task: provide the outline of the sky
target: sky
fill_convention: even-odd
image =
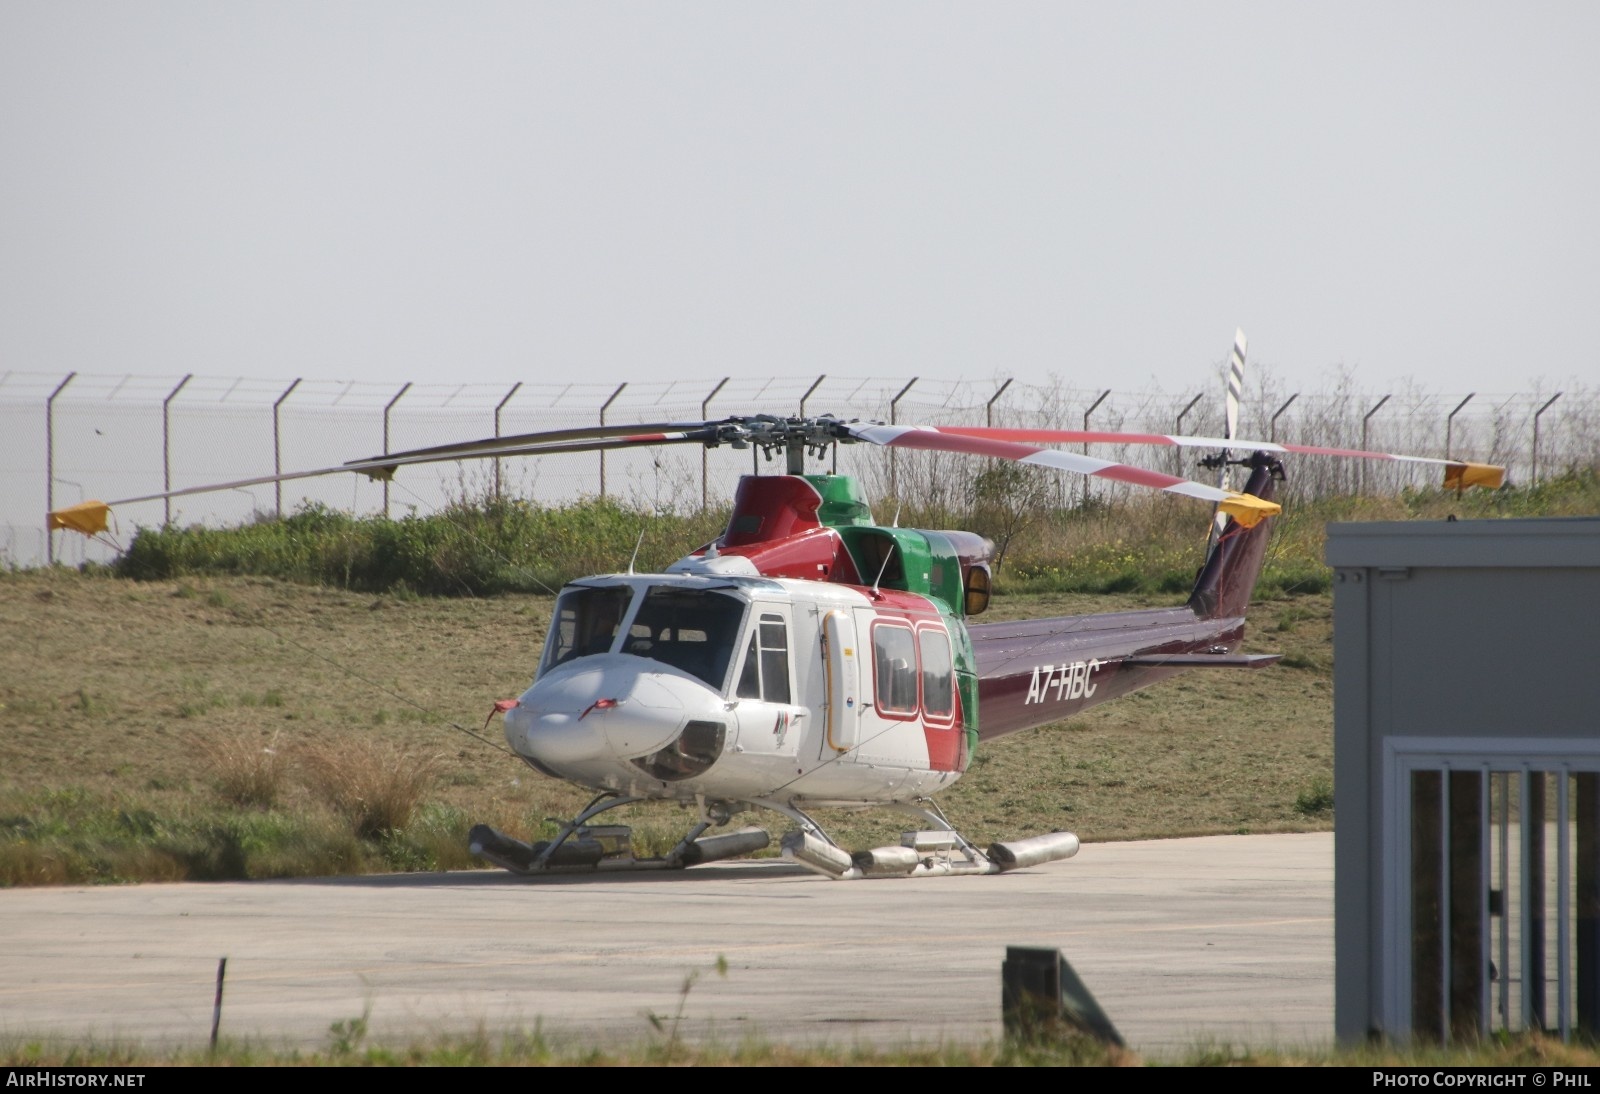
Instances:
[[[1252,362],[1301,387],[1345,371],[1369,388],[1409,379],[1432,391],[1522,391],[1534,377],[1593,385],[1600,372],[1600,5],[1585,2],[1055,3],[490,3],[0,0],[0,370],[489,383],[818,374],[1061,379],[1079,387],[1185,389],[1224,360],[1236,325],[1249,333]]]

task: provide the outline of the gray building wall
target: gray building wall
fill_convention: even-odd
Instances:
[[[1399,823],[1384,795],[1386,741],[1437,738],[1442,751],[1477,742],[1500,751],[1521,741],[1570,742],[1576,752],[1600,752],[1600,519],[1335,524],[1328,527],[1326,559],[1334,569],[1336,867],[1336,1033],[1346,1041],[1383,1029],[1384,1000],[1396,939],[1385,939],[1384,925],[1397,923],[1391,906],[1386,920],[1385,877],[1394,885],[1388,829]]]

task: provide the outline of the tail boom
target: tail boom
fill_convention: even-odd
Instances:
[[[1276,655],[1239,655],[1248,604],[1262,569],[1272,523],[1270,517],[1247,527],[1230,517],[1208,555],[1187,604],[1175,608],[970,625],[979,679],[979,739],[984,740],[1057,721],[1195,668],[1257,668],[1276,661]],[[1253,473],[1243,493],[1270,503],[1283,473],[1277,458],[1259,451],[1245,461]]]
[[[1201,619],[1189,606],[1102,615],[1040,619],[1011,623],[970,625],[979,675],[979,739],[985,740],[1058,721],[1197,667],[1254,667],[1255,663],[1235,654],[1244,632],[1244,619]]]

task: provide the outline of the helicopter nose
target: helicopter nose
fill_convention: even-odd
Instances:
[[[602,758],[627,759],[652,753],[670,743],[685,725],[689,711],[706,706],[710,691],[697,682],[658,671],[655,664],[627,655],[605,654],[553,670],[530,687],[506,720],[507,737],[513,748],[539,762],[558,765]]]

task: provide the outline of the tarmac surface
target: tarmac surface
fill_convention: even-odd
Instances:
[[[1197,1045],[1326,1046],[1333,1029],[1333,835],[1318,833],[1089,844],[1072,860],[1003,875],[836,882],[774,859],[713,864],[684,871],[559,875],[527,880],[496,871],[271,882],[0,890],[0,1036],[43,1035],[79,1041],[204,1045],[211,1028],[218,958],[227,957],[222,1035],[302,1048],[327,1047],[332,1024],[369,1014],[370,1039],[394,1046],[448,1032],[539,1030],[552,1043],[637,1044],[656,1036],[649,1014],[671,1023],[681,1006],[679,1037],[837,1046],[984,1042],[1000,1035],[1000,969],[1008,944],[1060,949],[1132,1048],[1152,1058],[1173,1057]]]

